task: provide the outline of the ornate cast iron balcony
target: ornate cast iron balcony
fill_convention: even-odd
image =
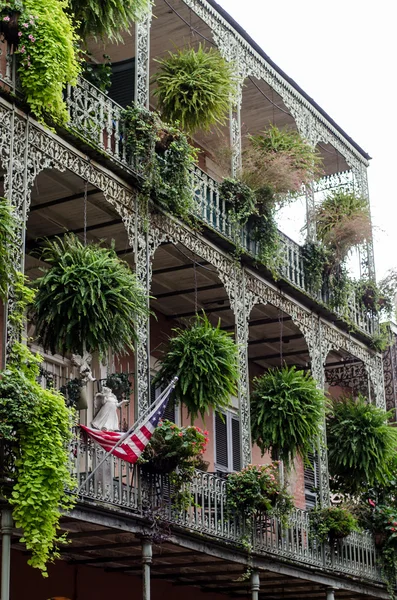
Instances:
[[[290,560],[305,566],[316,567],[374,582],[383,583],[378,563],[376,549],[371,535],[367,533],[354,533],[331,546],[319,543],[311,534],[309,513],[295,508],[286,527],[276,518],[263,515],[249,523],[244,519],[233,518],[227,512],[225,480],[213,474],[196,471],[192,483],[185,483],[185,489],[191,493],[192,504],[186,509],[175,508],[172,500],[173,488],[167,475],[145,473],[142,467],[131,465],[111,456],[84,486],[85,479],[103,457],[103,451],[89,442],[76,440],[72,453],[73,459],[73,473],[82,489],[79,496],[81,502],[95,503],[144,520],[154,518],[204,536],[242,547],[248,543],[252,546],[252,551],[261,555]]]

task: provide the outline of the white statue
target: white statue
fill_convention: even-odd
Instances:
[[[89,352],[84,352],[83,356],[73,354],[71,361],[73,365],[79,368],[79,373],[80,379],[84,385],[91,381],[95,381],[95,378],[93,377],[91,369],[92,356]]]
[[[98,410],[95,417],[91,423],[94,428],[106,431],[120,431],[119,421],[117,409],[129,401],[123,400],[119,403],[117,398],[110,388],[103,386],[102,391],[97,393],[95,397],[95,409]]]

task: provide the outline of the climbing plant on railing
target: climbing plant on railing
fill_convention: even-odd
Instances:
[[[16,53],[18,60],[18,72],[25,97],[32,111],[40,121],[47,113],[56,121],[60,123],[66,123],[68,119],[67,109],[63,97],[63,90],[67,84],[75,85],[79,71],[79,62],[77,56],[77,43],[78,39],[70,17],[66,12],[67,4],[66,0],[11,0],[10,2],[2,0],[0,4],[0,19],[3,23],[12,20],[17,23],[17,36]]]
[[[191,222],[196,206],[194,197],[193,178],[191,167],[196,163],[197,152],[189,143],[185,135],[177,128],[164,124],[157,113],[149,111],[137,105],[132,105],[123,112],[125,143],[129,160],[131,160],[138,171],[145,175],[146,183],[143,188],[148,194],[153,193],[158,203],[166,210]]]
[[[8,200],[0,197],[0,299],[4,302],[7,297],[9,285],[10,285],[15,274],[15,269],[13,265],[12,253],[16,239],[15,229],[16,231],[16,219],[11,206]]]

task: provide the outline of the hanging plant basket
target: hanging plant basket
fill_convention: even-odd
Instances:
[[[20,39],[18,35],[19,28],[18,25],[19,21],[20,13],[19,11],[10,11],[8,14],[0,17],[0,32],[3,36],[5,41],[7,41],[14,49],[18,46]]]
[[[254,379],[254,390],[251,396],[251,417],[252,439],[259,447],[263,453],[270,449],[274,459],[282,459],[288,466],[298,454],[306,461],[320,432],[325,402],[325,396],[309,373],[285,366],[286,367],[270,369],[264,376]]]
[[[235,94],[235,85],[236,79],[234,66],[226,61],[216,49],[212,48],[207,49],[200,45],[197,50],[192,48],[179,50],[174,53],[170,52],[168,57],[159,61],[159,70],[151,79],[157,86],[153,94],[158,98],[160,112],[166,121],[172,123],[178,123],[182,129],[191,135],[201,129],[207,131],[213,126],[220,126],[225,124],[229,111],[231,97]]]
[[[68,353],[83,355],[85,351],[91,353],[98,351],[103,357],[109,348],[119,354],[133,348],[136,337],[135,326],[136,319],[149,317],[148,298],[127,263],[119,259],[114,250],[95,244],[83,245],[73,234],[47,242],[40,257],[50,265],[42,277],[35,281],[37,291],[32,309],[32,315],[36,328],[36,335],[45,350],[64,355]]]
[[[168,352],[164,354],[160,369],[155,381],[166,385],[176,374],[179,378],[174,393],[174,397],[179,399],[187,408],[192,420],[199,414],[204,418],[212,410],[219,411],[228,407],[232,396],[237,394],[237,347],[233,340],[232,335],[222,330],[219,321],[217,327],[213,327],[205,314],[197,315],[190,325],[184,329],[174,329],[175,336],[170,338]]]

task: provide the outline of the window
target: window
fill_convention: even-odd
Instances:
[[[312,453],[308,453],[308,459],[311,465],[305,466],[304,473],[305,496],[306,504],[306,509],[309,510],[316,507],[317,503],[317,492],[319,485],[319,466],[318,455],[315,451]]]
[[[240,424],[238,416],[230,411],[223,414],[223,420],[217,413],[215,416],[215,468],[217,472],[224,472],[239,471],[241,467],[240,440]]]

